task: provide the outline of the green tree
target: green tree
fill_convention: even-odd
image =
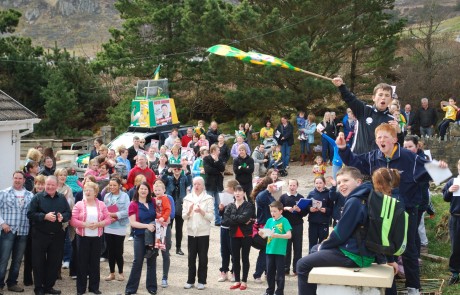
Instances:
[[[149,77],[158,63],[163,64],[161,75],[170,79],[172,96],[179,99],[178,106],[185,105],[181,115],[188,112],[189,118],[199,116],[208,119],[214,116],[233,116],[242,117],[256,109],[261,115],[276,112],[291,112],[297,109],[313,110],[323,99],[337,93],[331,82],[316,79],[306,75],[281,69],[244,64],[234,59],[208,55],[205,50],[214,44],[229,44],[246,51],[252,50],[282,58],[294,65],[329,77],[341,72],[352,80],[352,87],[359,76],[367,76],[370,84],[387,77],[393,62],[397,36],[404,22],[395,20],[386,11],[392,9],[394,0],[368,0],[362,1],[350,0],[302,1],[290,0],[284,1],[244,0],[237,5],[215,0],[151,1],[141,0],[137,1],[117,0],[116,6],[125,21],[121,30],[112,30],[112,39],[103,46],[104,50],[98,57],[95,66],[115,76],[132,74],[139,77]]]
[[[46,115],[40,124],[40,129],[43,131],[50,131],[58,137],[62,137],[70,132],[72,127],[78,125],[78,123],[83,117],[83,113],[78,111],[78,101],[72,84],[67,81],[62,71],[50,71],[47,87],[43,89],[42,94],[46,99],[45,107]]]
[[[13,33],[19,22],[20,16],[21,18],[21,13],[18,11],[11,9],[7,10],[0,10],[0,34],[9,33]]]

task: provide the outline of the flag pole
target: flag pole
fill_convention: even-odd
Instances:
[[[334,79],[321,75],[308,71],[304,70],[299,68],[300,71],[306,74],[314,76],[318,78],[319,78],[331,81]]]

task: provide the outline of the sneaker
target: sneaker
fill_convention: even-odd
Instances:
[[[77,278],[77,276],[71,276],[71,279],[76,280]]]
[[[187,283],[184,285],[184,289],[189,289],[193,288],[194,285],[192,284]]]
[[[449,280],[448,283],[449,286],[452,285],[459,283],[460,279],[459,280],[459,275],[457,274],[452,274],[452,275]]]
[[[62,265],[63,270],[64,269],[68,269],[69,267],[69,262],[63,262]]]
[[[205,285],[201,283],[197,283],[196,287],[198,291],[199,290],[204,290],[205,289]]]
[[[24,292],[24,288],[20,287],[16,284],[15,285],[9,286],[8,285],[8,289],[7,287],[8,291],[15,292]]]
[[[259,284],[263,283],[262,279],[260,278],[256,278],[254,279],[255,283]]]
[[[218,280],[218,282],[223,282],[227,281],[228,277],[226,272],[221,272],[220,276]]]
[[[232,272],[232,274],[230,280],[230,282],[235,282],[236,281],[235,276]]]
[[[420,294],[419,290],[415,288],[407,287],[407,294],[410,295],[420,295]]]
[[[181,255],[181,256],[184,255],[184,254],[181,249],[177,249],[176,252],[176,254]]]
[[[100,262],[105,262],[106,260],[106,258],[102,257],[100,258]]]
[[[168,283],[166,279],[162,279],[161,286],[163,288],[167,288],[168,287]]]
[[[128,239],[128,241],[133,241],[134,239],[131,235]]]

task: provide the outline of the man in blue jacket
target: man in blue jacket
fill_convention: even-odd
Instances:
[[[337,174],[337,184],[338,190],[346,199],[341,219],[328,238],[320,244],[314,247],[311,254],[302,258],[297,262],[298,290],[298,295],[312,295],[316,294],[316,284],[308,283],[308,277],[311,270],[315,267],[328,267],[337,266],[354,268],[355,267],[368,267],[376,260],[376,254],[366,249],[363,240],[360,245],[354,235],[355,230],[360,226],[364,224],[368,218],[367,202],[362,201],[368,197],[372,189],[372,185],[368,182],[362,183],[363,177],[358,169],[351,167],[343,167]],[[397,264],[393,262],[391,264],[397,270]]]
[[[375,141],[379,148],[360,155],[354,154],[346,144],[344,134],[340,133],[336,141],[342,161],[348,166],[357,167],[364,175],[371,175],[377,169],[383,167],[399,169],[401,179],[399,188],[395,189],[392,195],[404,204],[409,217],[409,221],[407,235],[407,245],[406,250],[402,256],[406,279],[406,287],[409,294],[419,294],[420,284],[420,274],[416,241],[417,230],[420,219],[418,215],[418,208],[422,202],[422,194],[419,185],[432,179],[423,165],[429,161],[408,150],[400,147],[397,137],[396,130],[393,126],[387,123],[383,123],[375,129]],[[440,167],[446,168],[447,164],[440,160]]]

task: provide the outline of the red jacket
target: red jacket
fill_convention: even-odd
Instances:
[[[145,176],[148,184],[149,183],[151,187],[152,188],[153,188],[153,184],[156,180],[156,176],[154,172],[150,168],[146,167],[145,169],[142,169],[136,165],[135,167],[131,169],[128,175],[128,176],[126,185],[128,190],[135,186],[134,185],[134,181],[137,175],[141,174]]]

